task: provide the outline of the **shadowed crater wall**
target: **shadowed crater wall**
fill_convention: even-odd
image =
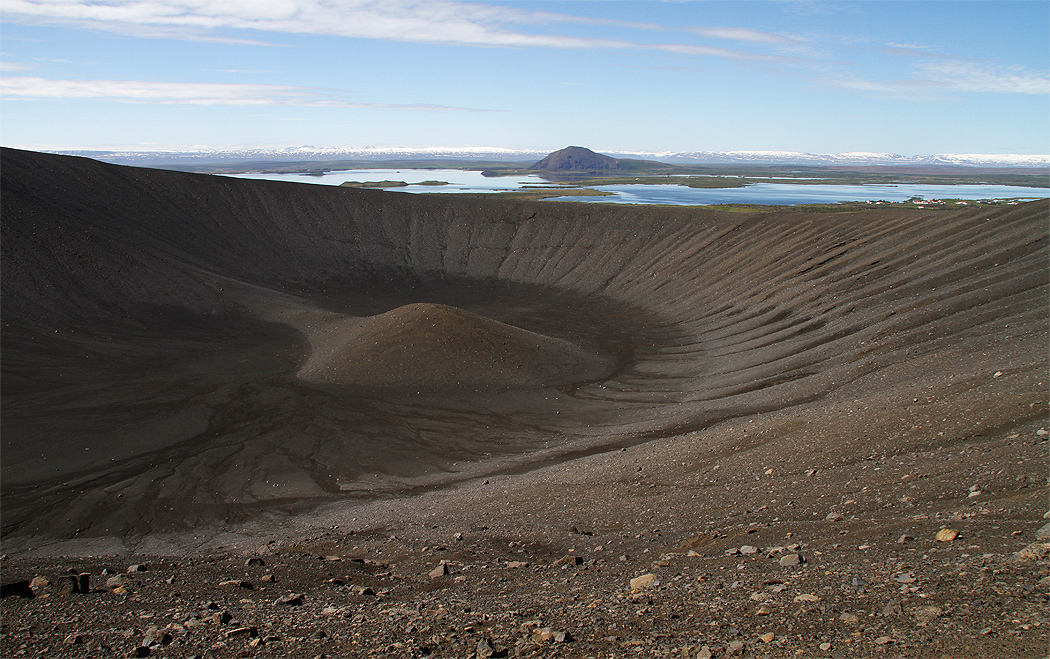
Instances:
[[[3,535],[10,538],[128,535],[291,513],[337,497],[399,493],[689,431],[726,419],[812,400],[948,337],[978,334],[991,323],[1009,323],[1020,332],[1046,332],[1046,203],[939,211],[896,209],[832,213],[756,212],[464,199],[238,179],[107,165],[85,159],[6,150],[2,154],[2,438]]]

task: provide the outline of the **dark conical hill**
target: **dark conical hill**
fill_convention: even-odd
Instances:
[[[612,157],[597,153],[587,148],[576,146],[570,146],[550,154],[531,167],[535,169],[553,171],[583,171],[616,169],[619,161]]]

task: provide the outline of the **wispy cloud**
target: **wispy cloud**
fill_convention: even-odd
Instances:
[[[1050,94],[1050,77],[1045,73],[1036,73],[1030,72],[1019,66],[1005,66],[985,65],[961,61],[921,62],[916,66],[918,77],[951,91],[962,92],[1039,94]]]
[[[953,93],[1050,94],[1050,77],[1045,73],[1035,73],[1018,66],[1003,66],[956,60],[920,61],[914,65],[912,78],[900,80],[872,80],[857,76],[842,76],[825,79],[828,84],[892,97],[911,98],[925,98],[944,97]]]
[[[169,0],[162,2],[147,0],[5,0],[5,19],[27,22],[55,22],[135,34],[144,29],[177,29],[183,32],[169,32],[170,37],[189,36],[191,29],[199,38],[212,29],[237,29],[284,33],[316,34],[433,43],[508,46],[588,47],[626,45],[601,39],[525,33],[503,27],[507,25],[544,21],[545,14],[535,14],[505,7],[447,0],[232,0],[221,2],[210,0]]]
[[[704,37],[747,42],[794,46],[803,43],[799,40],[771,33],[744,28],[728,27],[700,27],[687,29],[687,31]]]
[[[702,45],[664,43],[666,44],[655,44],[648,47],[655,50],[683,55],[713,57],[730,60],[756,62],[765,62],[786,64],[806,61],[801,58],[789,56],[750,52]]]
[[[422,111],[453,111],[486,112],[484,110],[429,104],[399,104],[354,102],[340,98],[338,94],[325,90],[293,86],[254,84],[194,83],[114,80],[60,80],[21,76],[0,77],[0,95],[9,100],[104,100],[130,103],[259,106],[267,105]]]
[[[953,93],[1015,93],[1038,94],[1050,93],[1050,77],[1044,72],[1032,72],[1021,66],[1006,66],[978,63],[961,60],[924,60],[913,65],[911,78],[901,80],[871,80],[856,76],[841,76],[824,80],[828,83],[836,86],[888,95],[895,98],[914,99],[944,98]]]
[[[935,47],[915,44],[903,44],[890,42],[877,50],[883,54],[912,58],[945,60],[974,61],[973,58],[960,57],[955,55],[945,54]]]
[[[54,23],[140,36],[262,44],[266,43],[214,32],[218,30],[246,30],[279,33],[311,34],[437,44],[507,47],[539,47],[569,49],[618,49],[651,50],[734,60],[771,59],[775,57],[746,51],[683,44],[653,45],[633,41],[525,31],[521,26],[566,23],[599,23],[623,28],[687,32],[709,38],[727,39],[750,44],[785,45],[797,43],[792,39],[754,30],[729,27],[687,29],[662,27],[655,24],[585,18],[547,12],[531,12],[505,6],[447,0],[165,0],[5,0],[4,20],[28,23]]]

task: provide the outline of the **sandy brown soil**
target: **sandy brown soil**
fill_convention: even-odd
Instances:
[[[577,207],[567,204],[454,200],[157,172],[5,150],[3,154],[3,581],[16,593],[0,600],[0,656],[168,657],[518,656],[615,657],[1046,657],[1048,644],[1048,563],[1047,204],[941,211],[891,210],[825,214]],[[359,373],[345,391],[321,391],[296,376],[328,329],[398,319],[422,302],[466,310],[470,326],[482,329],[493,372],[522,359],[524,347],[503,345],[507,337],[547,336],[554,348],[529,368],[536,374],[567,355],[596,354],[615,370],[568,385],[537,376],[515,389],[478,385],[419,392],[367,386]],[[88,592],[61,594],[69,570],[90,575]],[[425,337],[423,328],[383,352]]]

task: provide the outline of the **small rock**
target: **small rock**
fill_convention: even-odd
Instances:
[[[832,646],[831,643],[825,642],[823,643],[822,643],[818,646],[820,650],[826,652],[830,650]]]
[[[899,537],[897,541],[898,544],[905,544],[909,541],[914,539],[913,537],[906,534],[904,534]]]
[[[898,574],[894,577],[895,581],[899,583],[913,583],[917,580],[912,572],[906,572]]]
[[[549,627],[537,628],[533,633],[533,641],[541,643],[551,642],[560,643],[570,642],[571,638],[567,632],[555,630]]]
[[[65,574],[57,577],[55,582],[54,593],[60,596],[71,595],[79,592],[79,581],[76,576],[69,574]]]
[[[793,599],[794,602],[817,602],[820,598],[812,594],[800,594]]]
[[[262,558],[254,557],[246,560],[244,565],[247,567],[261,567],[265,564]]]
[[[567,555],[553,562],[552,566],[556,567],[564,565],[572,566],[582,565],[584,561],[582,557],[574,555]]]
[[[775,638],[775,634],[772,632],[767,632],[767,633],[760,635],[758,638],[765,643],[772,643]]]
[[[948,542],[952,541],[958,537],[959,533],[958,531],[953,529],[947,528],[943,528],[937,532],[935,537],[937,541],[944,542]]]
[[[726,650],[730,653],[736,653],[740,651],[744,648],[744,642],[736,640],[729,643]]]
[[[725,555],[731,556],[735,555],[739,555],[740,553],[739,549],[734,547],[729,549],[725,550]]]
[[[431,579],[436,579],[449,574],[448,566],[444,563],[442,563],[428,573]]]
[[[901,615],[903,612],[903,608],[899,602],[888,602],[883,608],[881,612],[883,616],[889,617],[894,616]]]
[[[233,580],[226,580],[219,583],[220,586],[232,586],[246,589],[250,590],[254,588],[250,581],[235,579]]]
[[[818,469],[809,469],[803,474],[807,477],[811,477],[815,475],[818,473]]]
[[[478,643],[475,650],[475,655],[476,659],[489,659],[495,654],[495,648],[490,639],[486,637],[481,639]]]
[[[327,637],[327,633],[323,630],[317,630],[311,634],[310,639],[313,640],[322,640]]]
[[[856,624],[859,622],[859,618],[857,615],[850,613],[842,613],[838,618],[838,620],[844,623],[849,624]]]
[[[934,606],[921,606],[923,607],[918,607],[912,612],[918,626],[925,626],[935,619],[941,616],[942,612],[941,608]]]
[[[375,596],[375,591],[370,587],[360,586],[355,589],[355,593],[360,596]]]
[[[464,537],[462,533],[456,533],[454,536],[454,540],[458,542],[463,541],[463,537]]]
[[[800,565],[803,561],[802,556],[796,553],[790,553],[792,554],[787,554],[781,557],[778,564],[785,567]]]
[[[835,512],[831,512],[826,515],[825,521],[830,522],[834,522],[842,519],[843,515],[839,513]]]
[[[47,592],[49,586],[51,586],[51,582],[46,576],[36,576],[29,582],[29,586],[36,595],[40,595]]]
[[[63,641],[64,644],[73,645],[79,645],[84,643],[83,637],[78,634],[72,634],[65,637]]]
[[[145,572],[148,571],[148,564],[132,564],[127,569],[127,573]]]
[[[506,563],[506,567],[511,568],[521,568],[528,567],[529,564],[527,562],[519,561],[510,561]]]
[[[712,651],[708,645],[703,645],[699,651],[695,659],[712,659],[713,655]]]
[[[161,646],[170,644],[172,639],[172,635],[165,630],[155,626],[151,626],[147,630],[145,634],[141,645],[148,648]]]
[[[258,635],[258,631],[256,627],[242,626],[226,631],[226,637],[247,636],[254,638]]]
[[[263,575],[260,579],[263,582],[276,582],[276,577],[272,573],[268,573]]]
[[[739,550],[740,554],[747,555],[751,555],[756,553],[759,551],[756,547],[748,545],[742,545]]]
[[[882,636],[875,639],[875,644],[880,645],[885,645],[893,642],[892,637],[886,636]]]
[[[634,578],[630,580],[630,588],[633,590],[639,590],[659,585],[659,581],[656,575],[651,573],[647,573]]]
[[[303,604],[303,595],[294,593],[289,593],[278,598],[274,601],[274,605],[278,606],[282,605],[291,606],[298,606]]]

